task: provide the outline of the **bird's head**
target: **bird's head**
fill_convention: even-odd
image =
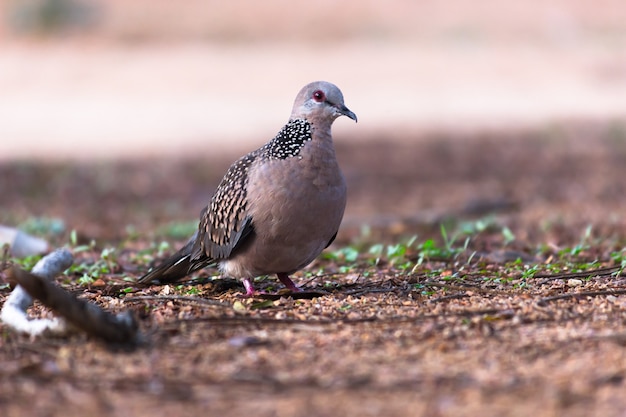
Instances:
[[[325,122],[330,123],[340,116],[344,115],[357,122],[357,116],[345,106],[342,93],[338,87],[331,83],[323,81],[317,81],[308,84],[302,88],[296,97],[290,119],[304,119],[313,122]]]

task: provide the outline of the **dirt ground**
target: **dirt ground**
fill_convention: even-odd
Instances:
[[[226,278],[208,279],[216,272],[208,270],[181,286],[136,287],[122,277],[137,277],[148,267],[139,252],[157,253],[149,244],[167,239],[176,247],[183,242],[158,232],[167,224],[194,219],[215,186],[229,160],[154,160],[82,164],[4,163],[0,169],[3,208],[0,223],[17,224],[37,215],[64,219],[66,232],[51,238],[58,246],[67,243],[69,230],[76,229],[81,243],[97,240],[96,250],[76,255],[81,263],[97,261],[101,249],[111,245],[118,249],[113,271],[91,285],[79,286],[76,275],[58,277],[58,283],[111,310],[133,309],[138,318],[148,344],[130,352],[112,348],[78,334],[68,339],[43,338],[32,340],[0,326],[0,406],[5,416],[109,415],[402,416],[558,416],[618,416],[626,413],[625,386],[626,295],[622,295],[624,280],[615,269],[569,276],[578,268],[620,267],[616,256],[626,245],[625,196],[626,124],[617,121],[602,123],[573,123],[517,132],[486,132],[463,135],[434,132],[389,145],[384,134],[355,146],[354,140],[336,144],[349,185],[349,206],[341,233],[331,252],[349,244],[363,251],[357,261],[320,259],[293,279],[307,291],[323,292],[311,298],[241,299],[242,286]],[[449,233],[482,220],[492,226],[472,233],[466,251],[449,258],[428,258],[417,267],[418,245],[431,238],[443,246],[439,225],[444,222]],[[367,248],[376,243],[396,243],[416,234],[418,238],[406,256],[411,265],[407,270],[389,260],[374,265],[368,261]],[[272,277],[256,284],[271,293],[281,288]],[[505,245],[503,226],[509,227],[516,240]],[[10,288],[0,289],[0,303],[8,296]],[[524,277],[524,271],[538,265],[536,274]],[[30,310],[33,315],[47,314],[37,305]],[[463,247],[465,235],[452,245]]]
[[[98,265],[103,249],[115,248],[101,276],[86,284],[77,270],[57,277],[57,284],[111,311],[132,310],[147,343],[131,351],[83,336],[29,339],[0,324],[0,415],[5,416],[327,416],[621,416],[626,414],[626,296],[622,271],[626,257],[626,159],[624,1],[602,0],[500,2],[496,0],[452,1],[312,2],[295,7],[283,0],[253,4],[248,1],[175,3],[164,0],[89,2],[80,22],[47,34],[31,9],[41,2],[0,1],[4,19],[0,27],[0,224],[35,228],[55,246],[67,246],[73,229],[79,245],[96,244],[89,250],[75,253],[77,266]],[[338,238],[327,254],[292,278],[306,291],[301,297],[243,299],[241,285],[208,269],[179,285],[139,287],[134,282],[154,261],[185,242],[178,230],[197,216],[231,161],[283,124],[296,89],[320,77],[341,86],[349,106],[360,116],[357,127],[341,119],[335,126],[337,152],[349,186],[349,204]],[[417,236],[402,256],[370,255],[371,246],[403,243]],[[9,295],[6,255],[0,255],[0,305]],[[274,294],[282,288],[272,277],[256,281],[257,288]],[[59,234],[32,221],[42,218],[62,221]],[[34,317],[52,315],[37,303],[28,312]],[[357,259],[349,259],[344,247],[358,251]]]

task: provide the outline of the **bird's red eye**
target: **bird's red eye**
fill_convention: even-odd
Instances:
[[[313,97],[315,101],[320,102],[324,101],[325,99],[325,95],[323,91],[319,90],[318,90],[313,93]]]

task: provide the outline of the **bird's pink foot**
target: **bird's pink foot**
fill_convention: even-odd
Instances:
[[[290,291],[295,292],[302,292],[302,290],[289,278],[288,274],[282,273],[277,273],[278,278]]]
[[[252,297],[258,294],[254,287],[254,286],[251,279],[246,278],[244,279],[243,280],[243,284],[246,291],[245,295],[243,296],[247,298]]]
[[[243,284],[246,291],[243,297],[248,298],[256,296],[266,294],[262,291],[257,291],[254,287],[252,279],[247,279],[243,279]],[[280,281],[284,284],[286,288],[292,292],[302,292],[302,290],[291,280],[287,274],[282,273],[278,273],[277,276]]]

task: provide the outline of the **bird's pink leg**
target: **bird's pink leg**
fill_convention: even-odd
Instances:
[[[245,295],[243,296],[247,297],[251,297],[255,295],[256,291],[253,284],[251,279],[247,278],[246,278],[244,279],[243,280],[243,284],[246,291]]]
[[[289,278],[288,274],[284,273],[277,273],[278,278],[287,288],[293,292],[301,292],[302,290]]]

